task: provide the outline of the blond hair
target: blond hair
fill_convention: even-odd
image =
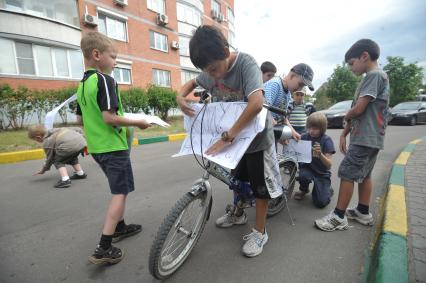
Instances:
[[[306,123],[306,128],[308,128],[315,127],[320,129],[321,135],[322,135],[326,132],[327,128],[327,119],[325,115],[323,113],[319,112],[315,112],[308,116]]]
[[[110,48],[114,48],[114,44],[113,41],[106,36],[98,32],[92,31],[90,31],[83,36],[80,43],[81,49],[85,58],[89,59],[93,50],[97,48],[100,52],[104,52]]]
[[[47,130],[44,126],[40,124],[35,124],[37,125],[31,125],[28,129],[28,136],[30,139],[34,139],[37,137],[42,137],[46,134]]]

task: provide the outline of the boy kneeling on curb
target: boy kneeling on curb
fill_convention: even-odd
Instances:
[[[302,140],[312,141],[313,147],[313,157],[311,163],[300,163],[300,168],[298,180],[300,185],[299,190],[294,197],[297,200],[302,200],[307,193],[309,193],[309,184],[313,181],[312,199],[315,206],[319,208],[323,208],[329,204],[333,191],[331,187],[331,176],[332,156],[335,152],[334,145],[332,138],[325,134],[327,127],[327,120],[324,114],[317,112],[315,112],[308,117],[306,123],[307,133],[302,134],[301,139]]]
[[[67,188],[71,186],[71,180],[80,179],[84,179],[87,177],[78,161],[78,155],[82,153],[87,145],[83,134],[83,130],[77,127],[63,128],[59,128],[48,130],[42,125],[31,125],[28,130],[28,137],[31,139],[43,144],[43,148],[45,152],[46,158],[45,164],[43,166],[35,175],[41,175],[48,171],[53,164],[60,174],[61,178],[54,186],[56,188]],[[75,171],[74,173],[70,178],[65,165],[72,165]]]

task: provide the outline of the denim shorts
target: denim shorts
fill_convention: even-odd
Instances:
[[[108,180],[110,188],[112,194],[119,194],[126,195],[132,191],[134,191],[134,182],[132,168],[128,149],[122,151],[117,151],[105,153],[93,154],[92,155],[96,162],[98,163],[105,174]]]
[[[379,150],[380,149],[363,146],[357,145],[350,145],[347,152],[339,167],[338,173],[338,177],[344,180],[357,182],[361,183],[367,178],[371,178],[371,174],[375,164]]]

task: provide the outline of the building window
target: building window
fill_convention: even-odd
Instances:
[[[99,13],[98,16],[98,31],[106,35],[111,38],[118,40],[125,41],[127,41],[127,26],[126,21],[118,19]]]
[[[233,11],[228,7],[227,10],[227,18],[229,23],[233,25],[234,25],[234,20],[235,20]]]
[[[192,25],[197,26],[201,25],[202,18],[201,17],[201,12],[197,9],[194,7],[180,3],[177,3],[177,19],[178,21],[187,23]]]
[[[14,47],[14,43],[13,41],[0,38],[0,73],[5,74],[16,74],[17,72],[17,68],[15,58]]]
[[[165,0],[147,0],[147,5],[148,9],[156,12],[161,14],[165,14]]]
[[[60,48],[37,45],[29,43],[16,42],[5,38],[0,38],[0,74],[7,74],[32,75],[43,77],[49,77],[72,78],[78,79],[82,77],[83,71],[83,58],[82,53],[78,50],[72,50]]]
[[[235,47],[235,34],[230,30],[228,30],[228,42],[230,46]]]
[[[131,70],[126,68],[117,67],[113,69],[112,77],[120,84],[131,84]]]
[[[150,31],[150,47],[154,49],[166,52],[168,52],[168,45],[167,36],[160,33],[154,32],[155,31]]]
[[[44,0],[0,0],[0,8],[6,10],[28,14],[39,17],[47,18],[62,22],[71,25],[75,26],[80,27],[77,5],[77,1],[61,0],[50,1]]]
[[[179,36],[179,54],[182,56],[190,56],[189,47],[190,38],[189,37]]]
[[[171,84],[170,71],[161,70],[155,69],[153,69],[153,83],[158,86],[167,87],[171,87]]]
[[[213,0],[211,2],[211,10],[215,12],[217,15],[221,12],[220,5],[217,1]]]
[[[182,85],[193,79],[194,79],[200,74],[197,72],[195,72],[184,70],[181,73],[181,81]]]
[[[17,60],[19,73],[22,74],[35,75],[34,57],[33,56],[32,46],[33,45],[25,43],[17,42],[15,43],[16,53],[16,58]]]

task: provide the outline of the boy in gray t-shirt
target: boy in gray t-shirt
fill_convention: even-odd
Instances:
[[[374,167],[379,150],[383,149],[389,102],[389,81],[386,73],[379,68],[377,60],[380,53],[379,46],[373,41],[369,39],[360,39],[346,53],[345,60],[352,72],[357,75],[365,74],[356,91],[352,107],[345,117],[347,124],[340,137],[340,151],[346,155],[340,165],[338,172],[340,179],[340,190],[336,208],[328,215],[315,221],[315,227],[325,231],[344,230],[349,227],[347,219],[353,219],[365,225],[372,225],[373,217],[369,210],[369,206],[372,189],[371,173]],[[356,207],[348,208],[353,192],[354,182],[358,182],[359,201]],[[350,147],[346,148],[346,136],[350,133]]]
[[[195,67],[204,71],[197,78],[189,81],[182,87],[176,99],[179,106],[186,115],[193,116],[194,111],[187,102],[185,97],[193,91],[198,85],[212,93],[212,102],[225,101],[229,102],[240,101],[247,101],[247,106],[238,119],[229,129],[221,134],[221,138],[205,152],[209,155],[214,155],[223,150],[233,142],[238,133],[248,125],[262,109],[264,101],[262,75],[257,63],[250,55],[240,52],[230,52],[228,42],[219,29],[212,26],[203,25],[198,27],[190,41],[189,47],[190,51],[190,58]],[[242,248],[243,254],[249,257],[257,256],[262,252],[264,244],[269,240],[265,229],[268,201],[276,188],[270,188],[271,185],[265,182],[265,172],[271,169],[269,165],[278,167],[275,161],[272,165],[270,160],[276,159],[274,145],[271,116],[268,112],[264,130],[256,136],[243,157],[233,172],[234,177],[242,181],[249,181],[256,199],[256,223],[251,233],[244,237],[246,241]]]

